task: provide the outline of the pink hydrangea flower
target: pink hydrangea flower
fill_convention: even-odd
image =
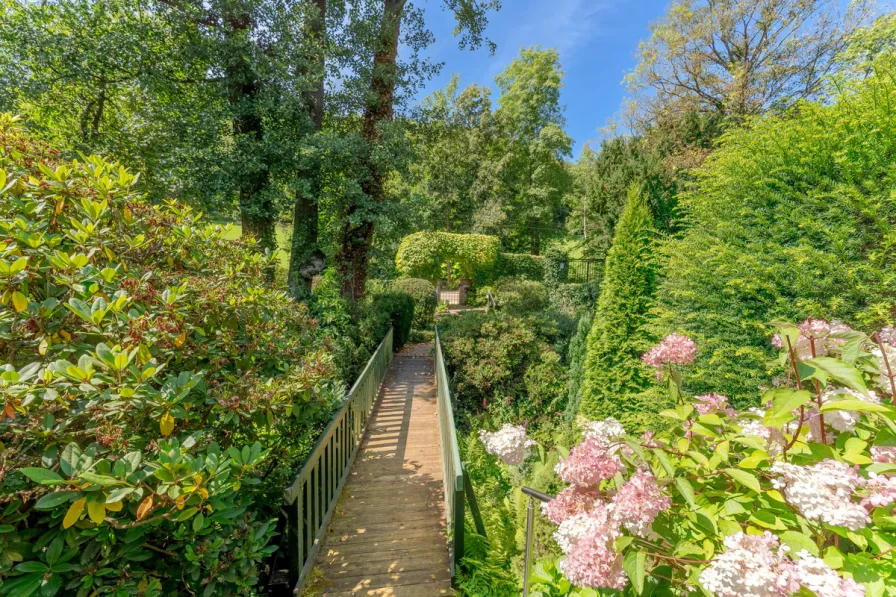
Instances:
[[[642,360],[647,364],[661,370],[665,364],[687,365],[693,363],[696,356],[697,346],[695,342],[689,338],[685,336],[677,334],[670,334],[659,344],[655,346],[642,356]]]
[[[862,499],[861,504],[870,509],[878,507],[886,506],[896,501],[896,478],[888,477],[869,472],[869,478],[865,481],[862,493],[867,493],[867,496]]]
[[[778,538],[766,530],[763,535],[749,535],[739,532],[724,539],[726,550],[713,558],[709,566],[700,573],[700,581],[704,588],[718,597],[786,597],[800,589],[795,565],[786,555],[786,548],[780,545]]]
[[[843,579],[820,558],[812,555],[807,550],[802,550],[797,554],[796,573],[800,584],[808,589],[818,596],[829,597],[865,597],[865,587],[856,583],[853,579]]]
[[[552,501],[542,504],[542,513],[554,524],[559,525],[569,518],[590,512],[601,499],[601,495],[598,490],[570,485],[559,493]]]
[[[802,323],[797,326],[801,332],[803,334],[811,338],[820,338],[828,335],[831,331],[831,326],[827,321],[820,319],[816,319],[809,317]]]
[[[700,415],[720,413],[726,414],[729,418],[733,418],[737,416],[737,411],[730,407],[729,402],[729,398],[719,394],[711,393],[706,395],[696,396],[695,400],[700,401],[693,404],[695,409]]]
[[[882,342],[896,348],[896,327],[892,326],[886,326],[878,331],[878,336]]]
[[[573,585],[583,587],[623,589],[626,582],[626,576],[622,568],[622,555],[614,549],[613,542],[619,537],[618,526],[612,518],[607,508],[600,504],[589,513],[577,515],[568,519],[561,524],[554,536],[565,555],[559,564],[559,568]]]
[[[571,450],[569,458],[556,465],[555,470],[563,480],[574,485],[583,486],[592,486],[597,485],[603,480],[612,478],[622,467],[621,461],[611,451],[604,438],[596,434],[589,434],[582,442]]]
[[[627,529],[632,533],[645,538],[651,535],[652,531],[651,526],[658,514],[671,506],[671,499],[663,494],[653,475],[649,472],[639,469],[623,486],[614,497],[612,504],[614,517]]]
[[[896,446],[873,446],[870,450],[872,459],[876,462],[883,463],[896,463]]]
[[[783,490],[788,502],[799,510],[802,515],[811,520],[820,520],[830,525],[846,527],[855,532],[871,523],[866,509],[852,500],[857,488],[863,485],[865,481],[857,472],[857,467],[852,467],[845,463],[829,459],[810,466],[804,466],[781,462],[774,463],[770,471],[780,477],[773,482],[775,487]]]

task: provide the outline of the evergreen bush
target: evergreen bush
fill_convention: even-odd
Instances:
[[[389,287],[396,291],[404,292],[412,296],[415,302],[413,328],[423,330],[432,328],[437,301],[435,286],[427,280],[416,278],[404,278],[392,281]]]
[[[397,350],[405,345],[409,339],[415,312],[415,300],[410,294],[403,292],[390,292],[374,297],[372,305],[373,318],[381,317],[387,321],[388,325],[378,327],[378,332],[373,336],[382,339],[388,331],[389,324],[393,327],[393,348]]]
[[[651,386],[654,374],[640,359],[651,343],[646,327],[653,300],[656,273],[652,255],[655,245],[652,217],[646,201],[638,189],[633,186],[629,193],[628,202],[616,226],[613,244],[608,254],[596,312],[588,340],[580,412],[590,419],[616,418],[631,430],[643,428],[656,419],[650,413],[658,413],[660,405],[650,403],[641,393]]]
[[[833,104],[804,103],[787,116],[757,120],[750,128],[734,130],[723,136],[719,147],[695,174],[694,187],[682,197],[681,208],[689,227],[681,238],[670,241],[663,249],[666,263],[658,300],[657,336],[677,330],[695,339],[702,349],[687,381],[695,393],[718,392],[729,396],[738,408],[754,402],[755,388],[765,380],[772,354],[765,322],[781,320],[803,320],[810,315],[873,328],[892,323],[896,290],[896,253],[892,250],[896,217],[896,78],[896,59],[890,54],[878,60],[873,75],[842,91]]]

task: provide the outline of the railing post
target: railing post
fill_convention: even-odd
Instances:
[[[521,488],[522,493],[529,496],[527,513],[525,554],[523,586],[523,597],[528,597],[528,584],[531,562],[532,543],[533,539],[534,511],[534,500],[539,500],[543,502],[550,502],[554,497],[525,486]]]

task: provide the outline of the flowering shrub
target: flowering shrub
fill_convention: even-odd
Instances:
[[[719,597],[786,597],[793,594],[844,597],[892,595],[896,579],[896,515],[896,413],[893,386],[896,351],[888,329],[871,337],[841,325],[811,319],[798,326],[780,323],[773,343],[781,349],[780,362],[791,374],[761,396],[765,408],[739,413],[731,408],[726,397],[714,394],[695,397],[661,413],[671,424],[669,430],[636,438],[622,434],[617,421],[593,422],[584,439],[555,470],[570,485],[542,510],[556,526],[555,538],[565,556],[554,565],[546,560],[535,571],[534,581],[541,595],[590,594],[591,588],[625,590],[637,594],[687,594],[699,591]],[[684,337],[671,337],[643,357],[664,373],[674,393],[680,395],[681,383],[674,365],[692,362],[696,347]]]
[[[496,456],[507,465],[520,466],[525,459],[527,448],[534,446],[535,442],[527,438],[525,427],[505,424],[498,431],[490,432],[480,429],[479,436],[489,454]]]
[[[257,583],[257,564],[275,549],[268,544],[284,486],[343,392],[333,382],[328,347],[306,309],[263,285],[272,260],[225,238],[220,226],[203,226],[198,215],[177,203],[149,206],[135,191],[136,176],[98,158],[65,163],[56,151],[30,139],[8,116],[0,119],[0,430],[2,457],[0,472],[0,592],[10,595],[219,595],[245,593]]]

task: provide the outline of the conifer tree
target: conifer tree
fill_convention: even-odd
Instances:
[[[580,413],[593,420],[612,416],[620,420],[630,433],[642,428],[650,421],[650,411],[656,411],[656,406],[651,407],[643,392],[652,385],[652,370],[640,361],[640,355],[650,347],[650,339],[645,326],[655,290],[655,266],[653,260],[654,238],[653,219],[646,200],[637,187],[629,188],[627,203],[615,228],[613,244],[608,253],[597,308],[588,340],[581,400]]]

